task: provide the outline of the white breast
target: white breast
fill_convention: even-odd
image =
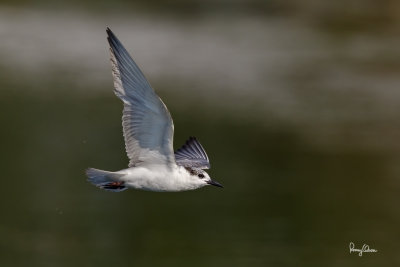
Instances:
[[[119,171],[125,175],[119,179],[125,182],[126,187],[151,191],[180,191],[191,190],[196,189],[203,186],[203,185],[199,183],[199,179],[191,177],[191,175],[183,168],[178,166],[174,167],[169,167],[165,165],[153,165],[149,166],[143,166],[130,168]]]

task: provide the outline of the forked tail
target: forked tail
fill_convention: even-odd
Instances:
[[[92,168],[88,168],[86,171],[86,175],[88,176],[88,181],[89,181],[94,185],[105,190],[115,192],[119,192],[124,190],[128,188],[125,186],[123,181],[119,181],[119,178],[121,175],[114,172],[105,171],[97,169]]]

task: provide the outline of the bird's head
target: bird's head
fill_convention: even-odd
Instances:
[[[190,173],[191,179],[194,183],[199,184],[203,186],[207,185],[211,185],[223,188],[223,186],[219,183],[215,181],[212,180],[208,174],[204,170],[196,168],[186,168],[186,170]]]

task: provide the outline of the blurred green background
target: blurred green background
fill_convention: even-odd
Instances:
[[[256,0],[216,1],[184,0],[162,1],[1,1],[0,6],[0,123],[2,182],[0,188],[0,266],[342,266],[398,266],[400,262],[399,250],[400,198],[400,2],[394,0],[376,1]],[[121,102],[114,96],[105,27],[112,29],[131,53],[171,112],[175,123],[175,149],[191,135],[198,137],[211,159],[210,176],[224,185],[224,189],[207,187],[196,191],[179,193],[157,193],[128,190],[122,193],[111,193],[99,190],[87,182],[84,173],[85,168],[92,167],[108,170],[118,170],[127,167],[121,128]],[[348,253],[350,241],[360,249],[364,243],[379,251],[360,256]]]

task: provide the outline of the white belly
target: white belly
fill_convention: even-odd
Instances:
[[[170,168],[164,165],[154,165],[147,167],[135,167],[123,170],[118,173],[126,174],[119,179],[125,182],[125,186],[132,188],[145,190],[152,191],[177,191],[192,190],[201,187],[190,182],[190,176],[187,172],[182,170],[178,168]]]

